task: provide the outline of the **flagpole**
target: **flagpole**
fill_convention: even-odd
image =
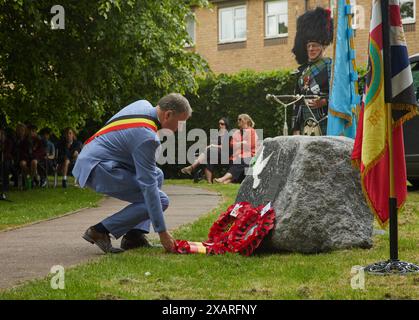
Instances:
[[[397,200],[395,192],[394,171],[393,143],[392,107],[391,103],[386,103],[387,111],[387,137],[388,141],[389,163],[389,216],[390,224],[389,228],[390,244],[390,261],[398,261],[398,230],[397,207]]]
[[[389,163],[389,219],[390,259],[386,261],[381,261],[365,267],[364,270],[371,274],[385,275],[386,274],[415,274],[419,273],[419,266],[413,264],[408,262],[399,261],[398,256],[398,232],[397,199],[395,188],[393,141],[393,127],[392,104],[393,99],[392,95],[391,76],[391,56],[389,30],[390,29],[389,18],[389,0],[380,0],[382,17],[383,49],[384,81],[384,87],[385,105],[387,113],[387,136]]]
[[[383,35],[383,54],[384,76],[384,93],[387,115],[387,141],[388,145],[389,167],[389,226],[390,258],[389,262],[398,262],[398,230],[397,207],[397,199],[395,190],[394,171],[393,132],[392,100],[391,65],[391,61],[390,38],[389,34],[390,30],[389,15],[389,0],[381,0],[382,25],[383,25],[382,31]]]
[[[390,29],[389,16],[389,0],[381,0],[382,23],[383,27],[382,29],[383,37],[383,54],[384,74],[384,92],[387,114],[387,137],[389,161],[389,218],[390,226],[389,224],[390,247],[390,261],[398,261],[398,236],[397,201],[395,190],[394,171],[393,135],[392,106],[391,101],[392,103],[391,64],[391,57],[389,29]]]

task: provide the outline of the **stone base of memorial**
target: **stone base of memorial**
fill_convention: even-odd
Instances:
[[[333,250],[353,248],[372,248],[373,216],[366,203],[361,187],[359,171],[354,168],[351,163],[351,154],[353,147],[353,140],[345,137],[325,137],[285,136],[265,139],[258,153],[256,162],[249,170],[239,190],[236,202],[247,201],[255,206],[271,202],[276,214],[275,228],[268,237],[263,241],[262,248],[272,251],[286,251],[306,253],[326,252]]]

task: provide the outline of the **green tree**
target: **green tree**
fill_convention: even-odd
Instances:
[[[63,0],[59,2],[65,11],[65,29],[51,30],[51,20],[55,14],[49,11],[57,1],[0,0],[0,106],[11,122],[30,121],[40,126],[49,125],[56,129],[68,126],[82,127],[88,119],[98,120],[102,117],[137,99],[148,99],[154,103],[162,95],[171,91],[184,92],[194,92],[198,87],[194,76],[208,71],[207,63],[198,55],[184,49],[184,43],[189,39],[186,29],[185,19],[190,13],[191,6],[207,6],[207,0],[99,0],[79,1]]]

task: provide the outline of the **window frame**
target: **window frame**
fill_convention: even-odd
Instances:
[[[247,41],[247,8],[246,4],[242,4],[240,5],[232,6],[219,8],[218,11],[218,44],[232,43],[237,42],[242,42]],[[231,39],[226,39],[222,40],[222,21],[221,17],[223,12],[227,11],[232,9],[233,13],[233,38]],[[236,34],[235,25],[236,20],[235,15],[235,10],[237,9],[244,9],[245,11],[245,18],[244,16],[246,34],[244,38],[235,38],[235,32]]]
[[[268,4],[274,2],[286,2],[287,4],[287,24],[288,22],[288,11],[289,13],[288,4],[289,0],[273,0],[269,1],[265,1],[264,5],[265,9],[264,12],[265,23],[265,27],[264,38],[267,39],[283,38],[288,37],[288,32],[286,33],[279,33],[275,35],[268,35],[268,27],[269,29],[268,21],[268,17],[272,16],[274,16],[277,18],[277,22],[278,22],[278,18],[280,14],[272,15],[270,15],[268,16]],[[288,23],[287,26],[288,28]]]
[[[196,17],[194,12],[192,12],[189,17],[191,17],[193,22],[193,37],[191,37],[192,41],[192,43],[187,43],[189,42],[185,41],[185,45],[184,46],[188,48],[194,47],[196,43]],[[188,21],[186,21],[186,27],[185,25],[186,31],[188,31],[187,26]],[[189,31],[188,34],[190,37]]]
[[[416,23],[416,0],[408,0],[405,2],[410,1],[414,2],[413,3],[413,18],[402,18],[402,23],[403,25],[408,24],[412,24]],[[401,4],[400,2],[400,6],[401,8]]]

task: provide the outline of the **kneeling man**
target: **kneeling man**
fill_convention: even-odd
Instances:
[[[174,240],[166,228],[163,213],[169,205],[168,197],[161,189],[164,178],[163,173],[156,165],[156,161],[160,148],[160,140],[157,133],[159,128],[168,129],[174,133],[177,129],[179,122],[185,121],[191,116],[192,110],[187,99],[175,92],[162,98],[155,108],[146,100],[137,101],[124,108],[110,119],[101,130],[87,140],[76,162],[73,173],[81,187],[88,186],[94,190],[130,203],[127,207],[88,229],[83,236],[84,239],[96,245],[106,253],[116,253],[148,244],[144,234],[149,232],[150,219],[154,229],[159,235],[163,247],[168,251],[174,251]],[[109,233],[118,238],[124,236],[121,242],[121,249],[112,248]]]

